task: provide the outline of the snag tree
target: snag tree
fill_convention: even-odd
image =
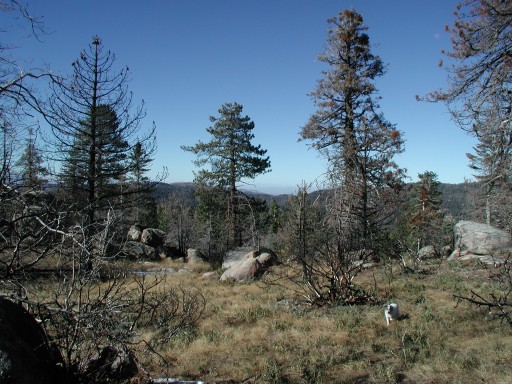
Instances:
[[[328,161],[332,195],[329,199],[329,240],[323,252],[330,265],[332,281],[337,282],[339,292],[346,292],[345,286],[352,283],[344,277],[353,266],[354,258],[365,260],[377,251],[381,231],[395,212],[398,191],[401,187],[404,173],[392,159],[403,151],[403,139],[396,127],[385,119],[379,108],[374,80],[385,73],[384,65],[380,58],[372,53],[362,16],[354,10],[345,10],[336,17],[329,20],[330,27],[325,50],[318,59],[329,66],[311,96],[317,108],[301,131],[301,138],[312,142],[312,146],[325,156]],[[349,301],[347,296],[338,299]]]

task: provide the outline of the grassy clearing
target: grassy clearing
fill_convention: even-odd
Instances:
[[[144,360],[146,367],[154,377],[179,377],[185,379],[200,379],[209,382],[284,383],[472,383],[480,382],[507,383],[512,375],[512,331],[507,324],[492,320],[485,312],[456,302],[452,297],[453,292],[467,294],[471,288],[483,291],[493,289],[488,276],[489,270],[477,264],[471,265],[444,264],[431,266],[429,273],[418,275],[399,275],[396,268],[392,274],[388,268],[380,267],[359,276],[360,282],[376,284],[378,296],[387,302],[396,302],[401,306],[402,319],[387,328],[382,306],[327,307],[316,309],[302,306],[286,287],[257,282],[246,284],[223,283],[216,279],[203,279],[204,266],[187,273],[175,273],[167,277],[167,284],[186,289],[200,289],[206,299],[206,309],[197,329],[181,333],[166,344],[160,345],[158,351],[165,361],[156,358]],[[166,260],[160,267],[179,269],[183,266]],[[145,330],[144,337],[148,340],[154,336],[151,330]],[[273,274],[281,273],[282,266],[274,269]]]
[[[183,335],[162,348],[161,353],[172,364],[168,369],[174,376],[220,382],[225,381],[256,383],[392,383],[399,382],[438,383],[509,382],[512,372],[512,357],[508,357],[512,346],[511,330],[508,325],[493,321],[482,312],[464,305],[456,306],[452,293],[467,293],[471,289],[485,289],[489,286],[488,271],[477,265],[462,266],[445,264],[432,266],[430,273],[425,275],[396,275],[391,279],[384,269],[368,272],[361,276],[362,281],[377,281],[380,295],[400,304],[404,317],[387,328],[381,306],[362,306],[313,309],[298,305],[286,288],[258,282],[247,284],[232,284],[181,276],[176,277],[175,284],[195,286],[201,289],[207,300],[206,313],[194,336]]]

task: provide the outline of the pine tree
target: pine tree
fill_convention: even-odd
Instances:
[[[28,134],[28,138],[26,139],[25,148],[17,164],[20,168],[20,172],[22,179],[23,186],[28,188],[41,189],[46,181],[44,176],[47,174],[47,170],[44,164],[41,152],[36,144],[36,138],[32,128],[29,128]]]
[[[512,2],[500,0],[465,0],[457,5],[455,14],[456,20],[453,27],[447,29],[452,37],[452,49],[445,53],[450,64],[444,66],[448,74],[448,89],[433,92],[425,97],[429,101],[441,101],[446,103],[456,123],[464,130],[475,136],[479,142],[475,148],[475,153],[469,154],[470,167],[477,171],[477,178],[480,182],[485,196],[485,221],[491,223],[492,206],[500,205],[496,212],[508,211],[504,218],[494,222],[502,227],[512,226],[512,212],[508,209],[511,201],[507,197],[511,195],[512,185],[510,181],[511,169],[512,126],[510,118],[512,107],[512,71],[510,70],[512,58],[511,48],[512,34]]]
[[[79,59],[73,62],[73,76],[68,80],[56,81],[52,83],[52,94],[45,116],[51,127],[53,134],[52,143],[54,151],[54,160],[62,163],[59,176],[63,187],[81,211],[85,213],[88,223],[93,223],[101,218],[108,209],[123,209],[131,206],[133,191],[128,188],[123,188],[123,178],[134,170],[136,164],[130,160],[130,156],[136,146],[141,146],[149,159],[155,150],[154,127],[140,135],[142,118],[146,117],[143,104],[136,108],[132,109],[132,95],[128,90],[129,72],[127,67],[116,73],[114,69],[115,56],[109,51],[105,52],[99,38],[95,37],[87,50],[82,52]],[[84,197],[84,201],[75,201],[80,196]]]
[[[210,168],[204,168],[195,173],[195,183],[226,192],[228,196],[226,211],[227,219],[230,225],[230,235],[229,243],[233,245],[241,245],[240,206],[238,184],[247,179],[251,179],[270,170],[270,161],[268,156],[264,157],[267,151],[250,143],[254,138],[252,131],[255,125],[248,116],[242,116],[243,106],[236,103],[226,103],[219,110],[219,117],[209,117],[214,126],[208,128],[207,132],[212,136],[212,140],[207,143],[200,142],[193,146],[182,146],[183,150],[192,152],[198,157],[194,162],[196,166],[201,167],[208,164]]]
[[[417,250],[426,245],[438,245],[441,237],[443,214],[440,209],[442,201],[441,193],[439,189],[440,185],[437,174],[431,171],[426,171],[418,175],[418,181],[415,186],[415,196],[409,214],[409,231],[415,241]]]
[[[329,29],[326,51],[319,56],[319,60],[329,65],[316,89],[311,95],[318,109],[302,129],[301,138],[312,141],[312,146],[325,156],[330,166],[329,176],[336,190],[334,204],[335,220],[341,249],[361,249],[369,246],[374,236],[386,221],[395,193],[401,186],[404,173],[393,160],[394,156],[402,152],[403,139],[400,132],[379,113],[378,98],[373,80],[384,74],[384,65],[379,57],[372,54],[368,38],[362,16],[353,10],[346,10],[328,21],[333,26]]]
[[[134,192],[134,199],[133,212],[134,220],[139,223],[146,226],[154,226],[156,223],[156,203],[154,199],[150,194],[152,189],[152,184],[147,174],[150,170],[149,166],[153,159],[146,153],[143,145],[138,141],[130,154],[130,159],[132,171],[129,179],[130,185]]]

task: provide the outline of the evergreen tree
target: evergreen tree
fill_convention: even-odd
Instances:
[[[328,21],[332,26],[329,30],[326,50],[318,59],[330,66],[311,95],[318,109],[302,129],[301,138],[312,141],[312,146],[325,156],[330,166],[329,176],[336,190],[333,209],[338,235],[339,249],[361,249],[369,247],[375,235],[389,217],[391,202],[396,201],[395,193],[401,186],[404,173],[393,160],[394,156],[402,152],[403,139],[400,132],[378,112],[379,105],[373,80],[384,74],[384,66],[380,58],[372,53],[362,16],[353,10],[346,10]]]
[[[243,105],[235,103],[226,103],[219,110],[220,117],[210,117],[210,121],[215,124],[211,127],[207,128],[207,132],[212,136],[212,140],[207,143],[200,142],[193,146],[182,146],[183,150],[192,152],[198,157],[194,162],[196,166],[201,167],[208,164],[210,168],[203,168],[195,174],[195,182],[199,184],[227,194],[227,201],[226,213],[229,226],[229,245],[241,245],[242,241],[241,214],[240,209],[241,205],[240,194],[238,184],[247,179],[251,179],[270,170],[270,162],[269,157],[264,157],[267,151],[258,146],[252,145],[254,124],[248,116],[242,116]]]
[[[144,147],[139,141],[134,146],[129,159],[132,169],[131,178],[129,178],[130,186],[134,191],[133,219],[137,222],[146,226],[154,226],[157,224],[156,203],[150,193],[152,189],[152,184],[147,174],[150,170],[149,165],[153,160],[145,151]]]
[[[415,241],[417,250],[426,245],[441,245],[442,240],[443,214],[440,209],[442,202],[440,187],[437,174],[431,171],[426,171],[418,175],[419,180],[415,186],[415,194],[409,215],[409,232]]]
[[[475,176],[481,185],[484,198],[485,223],[505,227],[507,222],[512,223],[512,212],[509,208],[512,202],[511,198],[512,176],[512,130],[511,111],[512,103],[504,109],[503,94],[493,94],[492,98],[494,107],[475,116],[473,132],[479,141],[473,149],[474,153],[467,153],[470,168],[476,172]]]
[[[134,170],[136,164],[129,158],[135,147],[140,146],[149,158],[155,149],[154,128],[137,137],[141,130],[141,122],[145,115],[143,104],[133,110],[132,105],[132,96],[127,87],[129,76],[128,67],[118,72],[114,71],[115,56],[109,51],[104,52],[100,39],[95,36],[89,49],[81,53],[80,58],[73,63],[73,76],[68,80],[56,81],[52,83],[52,95],[45,115],[53,132],[52,144],[54,149],[54,159],[62,163],[59,176],[64,188],[72,199],[83,196],[85,200],[76,202],[79,209],[85,212],[88,224],[101,219],[107,209],[123,209],[132,205],[133,191],[128,188],[123,188],[123,178]]]
[[[511,51],[512,33],[512,2],[500,0],[465,0],[458,4],[455,14],[456,20],[453,27],[447,29],[452,34],[452,50],[445,53],[450,64],[444,66],[448,74],[448,86],[446,90],[439,90],[428,95],[426,99],[430,101],[442,101],[446,103],[459,126],[477,138],[479,142],[475,148],[475,153],[468,155],[471,168],[477,171],[477,178],[482,184],[485,197],[485,221],[491,223],[492,205],[500,205],[495,212],[509,211],[504,217],[494,223],[504,227],[512,227],[512,212],[508,209],[512,187],[510,180],[511,168],[512,126],[510,118],[512,107],[512,73],[510,69],[512,57]]]
[[[26,140],[25,148],[17,164],[21,168],[20,172],[24,186],[30,188],[41,189],[46,181],[44,176],[48,173],[46,167],[44,167],[42,155],[39,149],[36,145],[36,139],[32,128],[29,128],[28,137]]]

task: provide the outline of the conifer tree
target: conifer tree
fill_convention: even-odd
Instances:
[[[107,209],[119,209],[131,206],[133,190],[123,187],[123,178],[132,172],[136,166],[130,159],[130,155],[136,146],[141,146],[149,159],[155,149],[154,126],[140,135],[142,120],[145,116],[144,104],[133,109],[132,95],[128,90],[129,72],[127,66],[118,72],[114,70],[115,56],[109,51],[104,51],[101,40],[95,36],[88,49],[82,52],[79,59],[73,62],[73,75],[67,80],[56,81],[52,83],[52,94],[45,116],[51,127],[53,134],[51,142],[54,152],[54,160],[62,163],[60,177],[63,187],[74,200],[82,194],[85,200],[76,202],[79,209],[85,212],[88,223],[93,223],[101,217]]]
[[[354,10],[346,10],[328,21],[330,25],[325,51],[319,56],[319,60],[328,66],[311,96],[317,108],[301,131],[301,138],[312,142],[311,146],[324,155],[329,164],[328,177],[331,184],[324,198],[326,215],[324,233],[325,242],[316,250],[313,262],[302,262],[304,280],[307,287],[317,287],[314,302],[318,304],[366,302],[373,299],[370,294],[354,286],[352,281],[359,271],[358,266],[376,255],[383,256],[392,252],[385,242],[384,230],[397,210],[404,171],[394,162],[393,157],[402,152],[403,139],[396,127],[385,119],[379,108],[374,80],[385,73],[384,65],[380,58],[372,53],[362,16]]]
[[[36,138],[32,128],[29,128],[24,150],[17,164],[20,168],[20,172],[22,179],[23,186],[30,188],[41,189],[46,181],[45,176],[47,172],[42,156],[41,152],[36,144]]]
[[[476,177],[480,181],[484,195],[485,219],[487,223],[491,223],[492,206],[501,205],[496,211],[508,210],[507,217],[497,224],[502,227],[512,227],[512,214],[508,208],[511,202],[508,196],[512,195],[511,173],[512,131],[511,113],[512,107],[512,73],[511,69],[512,53],[512,2],[500,0],[463,0],[457,5],[455,14],[456,20],[453,27],[446,27],[452,37],[451,41],[452,49],[446,53],[447,63],[441,63],[448,73],[448,85],[446,89],[433,92],[425,98],[429,101],[441,101],[446,103],[456,123],[463,129],[478,139],[479,143],[475,147],[475,152],[468,155],[471,168],[477,171]]]
[[[195,174],[195,183],[225,192],[227,196],[226,216],[230,226],[229,244],[234,245],[241,245],[242,241],[241,235],[240,216],[239,183],[243,183],[246,179],[251,179],[270,170],[270,161],[268,156],[264,157],[267,151],[250,143],[254,138],[252,131],[255,126],[253,121],[247,116],[242,116],[243,106],[237,103],[226,103],[219,110],[219,117],[210,116],[210,120],[214,125],[206,129],[213,139],[207,143],[200,142],[193,146],[182,146],[183,150],[191,152],[197,155],[194,165],[201,167],[205,165],[210,167],[201,169]]]
[[[340,245],[345,249],[361,249],[370,246],[373,237],[386,220],[395,191],[401,187],[404,171],[393,161],[393,157],[403,151],[403,140],[400,132],[379,111],[378,99],[373,81],[385,73],[384,65],[379,57],[372,53],[362,16],[354,10],[346,10],[328,21],[331,25],[328,34],[326,50],[318,58],[330,67],[324,73],[324,77],[319,80],[317,88],[311,95],[317,110],[302,129],[300,138],[312,141],[312,146],[325,156],[330,166],[329,176],[336,190],[334,212],[336,212]]]
[[[440,208],[442,201],[442,196],[439,189],[440,185],[437,174],[431,171],[426,171],[418,175],[418,181],[415,186],[415,194],[409,215],[409,232],[414,238],[417,251],[422,247],[426,245],[439,245],[442,229],[443,214]]]

